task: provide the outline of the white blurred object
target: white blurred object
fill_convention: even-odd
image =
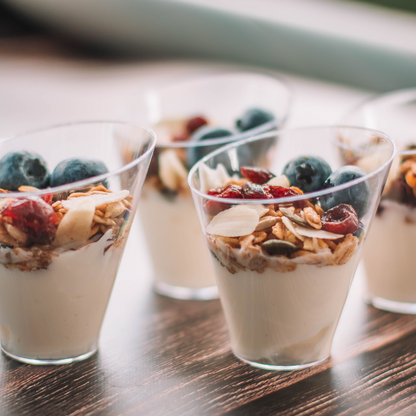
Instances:
[[[272,67],[382,91],[416,85],[416,41],[416,16],[371,5],[334,0],[119,0],[4,0],[20,11],[58,30],[82,40],[120,52],[143,55],[187,56],[245,62]]]

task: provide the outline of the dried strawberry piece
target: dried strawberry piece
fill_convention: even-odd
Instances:
[[[243,176],[253,183],[261,185],[264,184],[274,177],[275,177],[275,175],[265,169],[254,167],[249,167],[245,166],[240,168],[240,171]]]
[[[271,194],[269,192],[269,186],[265,186],[253,183],[254,182],[247,182],[243,185],[242,190],[244,200],[245,199],[268,199],[272,198]]]
[[[322,225],[323,230],[339,234],[344,234],[354,233],[358,230],[359,226],[359,221],[358,216],[356,212],[352,206],[347,204],[340,204],[325,212],[321,217]]]
[[[58,223],[58,219],[52,207],[41,198],[34,197],[25,199],[13,199],[3,207],[1,214],[4,220],[28,235],[28,239],[30,243],[46,244],[50,244],[53,240],[55,236]]]
[[[192,118],[187,122],[186,129],[189,135],[190,135],[199,128],[203,126],[208,124],[207,120],[203,117],[199,116]]]

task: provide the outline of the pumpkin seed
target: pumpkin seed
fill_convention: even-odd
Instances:
[[[274,240],[269,240],[263,243],[261,246],[269,255],[288,255],[292,254],[297,251],[301,249],[292,243],[285,241],[272,239]]]
[[[279,208],[281,212],[282,212],[284,216],[288,217],[289,219],[297,224],[306,228],[314,228],[310,226],[307,221],[295,214],[290,210],[286,208],[280,207]]]

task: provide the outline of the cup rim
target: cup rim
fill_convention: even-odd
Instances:
[[[396,154],[396,144],[387,134],[373,129],[351,126],[336,125],[332,126],[321,126],[305,127],[293,129],[279,130],[274,132],[270,132],[243,140],[237,143],[232,143],[214,151],[203,158],[194,165],[189,172],[188,177],[188,184],[194,193],[205,199],[236,205],[237,204],[257,205],[260,204],[275,204],[290,203],[307,199],[312,199],[350,188],[371,178],[378,175],[385,167],[391,164]],[[358,130],[376,133],[389,141],[392,146],[392,153],[388,160],[383,163],[379,168],[372,172],[361,177],[337,186],[296,196],[268,199],[241,199],[221,198],[211,195],[206,194],[195,188],[192,183],[192,179],[200,165],[211,159],[219,154],[244,144],[268,138],[280,134],[289,133],[295,131],[327,129],[345,129],[349,129]]]
[[[39,133],[71,126],[92,125],[108,124],[119,125],[126,125],[140,128],[149,133],[151,140],[149,147],[144,153],[137,158],[119,168],[100,175],[67,184],[29,192],[20,192],[16,191],[4,193],[0,193],[0,198],[18,198],[37,197],[49,194],[62,193],[72,190],[75,187],[84,187],[98,182],[102,182],[106,179],[113,176],[118,175],[141,163],[154,149],[156,144],[156,135],[152,130],[139,124],[135,123],[121,121],[107,120],[87,120],[83,121],[78,121],[55,124],[50,126],[33,129],[20,133],[0,138],[0,144],[25,136],[31,134]]]
[[[172,142],[164,144],[160,143],[156,143],[156,148],[172,149],[183,148],[195,148],[226,144],[230,143],[261,134],[273,129],[277,129],[281,126],[285,124],[289,116],[293,103],[293,89],[287,80],[269,70],[253,69],[247,68],[247,70],[239,70],[234,69],[229,71],[223,71],[201,76],[196,76],[190,79],[167,83],[159,87],[151,88],[145,91],[143,96],[150,93],[156,93],[170,88],[193,84],[206,80],[218,78],[225,76],[233,77],[236,75],[260,75],[269,78],[286,89],[287,103],[284,114],[281,118],[276,118],[255,128],[245,132],[241,132],[224,137],[205,140],[198,142],[185,141],[181,142]]]
[[[363,100],[353,107],[341,118],[340,123],[346,123],[351,116],[361,110],[367,105],[381,101],[387,99],[392,99],[396,98],[399,99],[402,95],[404,99],[408,95],[413,95],[416,100],[416,88],[406,88],[402,89],[396,90],[380,94],[374,94],[367,98]],[[396,155],[402,156],[411,155],[416,155],[416,149],[414,150],[396,151]],[[373,128],[354,125],[350,124],[351,127],[359,127],[369,129]],[[395,143],[397,141],[391,140]],[[391,137],[386,134],[389,138]]]

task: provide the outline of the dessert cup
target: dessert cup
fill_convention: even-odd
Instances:
[[[88,358],[97,351],[100,330],[145,177],[155,144],[155,136],[151,131],[137,125],[113,122],[84,122],[57,126],[4,139],[0,143],[0,156],[23,150],[40,154],[50,171],[61,161],[70,158],[93,158],[106,164],[109,172],[65,185],[38,190],[29,186],[20,186],[18,191],[0,193],[0,334],[2,350],[7,356],[28,364],[66,364]],[[127,151],[136,157],[128,164],[124,164],[122,154]]]
[[[377,96],[361,104],[344,117],[345,124],[356,125],[380,130],[390,135],[396,142],[398,152],[392,166],[368,239],[364,252],[363,259],[366,272],[367,291],[365,297],[366,302],[380,309],[394,312],[416,314],[416,276],[414,272],[414,260],[416,253],[414,238],[416,231],[416,187],[413,178],[416,171],[416,89],[398,91]]]
[[[206,253],[198,219],[187,182],[188,171],[197,160],[223,145],[230,142],[281,127],[286,119],[290,103],[290,96],[287,86],[278,78],[260,73],[227,73],[198,78],[152,91],[131,101],[123,112],[123,118],[138,120],[151,127],[157,134],[158,142],[143,189],[142,197],[139,204],[139,215],[148,245],[153,266],[154,287],[157,293],[174,298],[207,300],[218,297],[218,292]],[[195,116],[203,116],[214,126],[230,129],[234,134],[228,137],[211,139],[200,141],[182,141],[172,142],[172,135],[180,136],[185,120]],[[238,133],[234,125],[237,118],[246,110],[253,107],[265,108],[274,114],[275,119],[243,133]]]
[[[268,133],[228,145],[205,157],[192,168],[188,178],[215,276],[230,336],[232,350],[237,357],[253,366],[269,370],[297,370],[317,364],[329,357],[333,337],[359,260],[365,237],[378,204],[382,188],[395,151],[394,144],[382,133],[364,129],[337,127],[319,127]],[[277,191],[294,195],[268,199],[242,199],[220,198],[216,195],[219,189],[207,192],[218,178],[218,173],[225,169],[229,176],[225,183],[243,184],[239,170],[243,165],[267,169],[279,176],[287,162],[296,156],[318,155],[326,160],[334,170],[342,165],[346,153],[353,152],[357,158],[373,157],[373,169],[369,174],[340,185],[304,194],[299,189],[276,186]],[[328,225],[338,227],[337,221],[329,223],[329,219],[344,206],[345,197],[350,201],[354,216],[347,216],[348,222],[354,217],[354,228],[345,227],[337,233],[328,232]],[[252,158],[248,162],[245,158],[248,153]],[[378,144],[372,144],[376,136]],[[283,177],[271,179],[281,181]]]

